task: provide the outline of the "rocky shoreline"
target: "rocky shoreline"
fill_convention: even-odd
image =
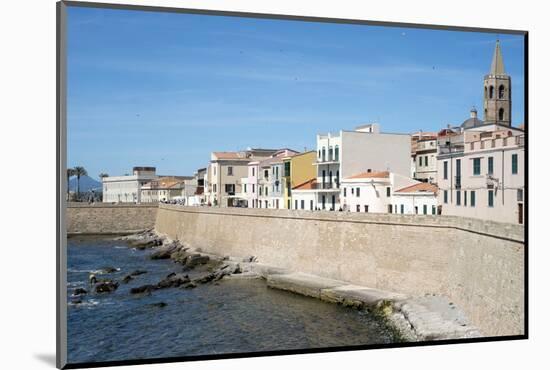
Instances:
[[[269,288],[284,290],[361,310],[369,311],[384,320],[403,342],[457,339],[481,337],[481,333],[469,324],[463,312],[446,298],[429,294],[421,297],[409,297],[404,295],[350,284],[346,282],[328,279],[317,276],[293,272],[272,266],[263,264],[253,256],[242,257],[220,256],[204,253],[199,249],[192,249],[183,245],[177,240],[171,240],[165,236],[156,234],[152,228],[139,233],[115,238],[126,241],[129,247],[141,250],[150,250],[149,259],[169,259],[182,268],[180,272],[172,272],[155,284],[141,285],[130,289],[130,294],[139,296],[152,294],[158,290],[171,288],[184,289],[192,289],[204,284],[217,284],[220,279],[240,279],[261,278],[265,279]],[[120,284],[126,284],[148,271],[135,270],[119,281],[111,279],[99,279],[94,275],[90,277],[92,290],[100,294],[107,294],[116,290]],[[77,304],[82,296],[88,293],[85,289],[79,288],[73,291],[73,304]],[[111,267],[106,267],[96,271],[102,275],[117,271]],[[167,303],[159,302],[157,307],[164,307]]]

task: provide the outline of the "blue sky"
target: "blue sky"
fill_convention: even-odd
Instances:
[[[466,119],[472,106],[476,106],[481,116],[483,76],[488,73],[497,34],[321,23],[69,7],[68,16],[68,166],[84,166],[93,178],[103,171],[113,176],[129,173],[134,165],[153,165],[160,174],[189,175],[208,163],[211,151],[231,151],[252,147],[314,149],[316,133],[353,128],[360,124],[377,121],[385,132],[435,131],[449,124],[459,124]],[[512,76],[512,121],[515,126],[523,122],[524,44],[522,36],[500,35],[506,71]]]

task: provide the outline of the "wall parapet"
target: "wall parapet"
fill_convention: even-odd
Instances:
[[[177,205],[160,204],[159,208],[180,212],[210,214],[243,217],[274,218],[331,222],[339,222],[402,226],[437,228],[450,228],[492,237],[523,244],[525,239],[525,230],[523,225],[510,224],[465,217],[444,215],[419,215],[397,214],[367,213],[322,211],[289,210],[281,209],[238,208],[216,207],[189,207]]]
[[[68,234],[123,234],[136,232],[154,227],[158,209],[158,204],[131,204],[87,203],[69,203],[66,210],[67,214],[66,221]]]

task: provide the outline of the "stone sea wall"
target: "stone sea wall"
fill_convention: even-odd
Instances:
[[[520,226],[447,216],[398,215],[227,208],[207,208],[160,205],[157,213],[147,208],[140,209],[134,208],[135,216],[147,219],[156,213],[155,230],[173,239],[178,239],[185,245],[219,255],[256,256],[259,262],[291,270],[344,281],[377,289],[417,296],[432,294],[447,296],[466,313],[471,322],[487,336],[520,335],[524,333],[524,228]],[[95,212],[79,213],[75,209],[79,221],[68,221],[78,226],[89,221],[87,215],[100,216]],[[108,215],[115,222],[117,212],[104,210],[102,214]],[[87,225],[88,229],[96,227],[98,220]],[[138,216],[142,211],[148,215]]]
[[[122,204],[96,203],[92,204],[82,203],[70,203],[67,207],[67,216],[66,218],[68,234],[118,234],[136,232],[154,227],[158,209],[158,204]]]

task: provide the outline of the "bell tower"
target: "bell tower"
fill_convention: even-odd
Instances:
[[[511,126],[511,77],[505,73],[502,55],[499,40],[497,40],[492,61],[491,68],[489,74],[484,77],[484,124],[497,124],[507,126]]]

